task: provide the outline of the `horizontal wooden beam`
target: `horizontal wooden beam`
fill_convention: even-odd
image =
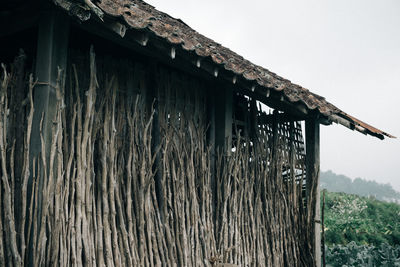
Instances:
[[[332,123],[332,121],[329,117],[322,115],[318,118],[319,123],[328,126],[326,125],[331,125]]]
[[[132,30],[128,29],[124,38],[116,34],[114,30],[110,29],[105,29],[94,20],[90,20],[89,22],[77,25],[83,29],[107,39],[111,40],[129,49],[179,70],[202,78],[217,84],[224,84],[224,87],[230,87],[235,91],[242,93],[258,100],[272,108],[300,117],[304,117],[308,115],[308,109],[303,103],[291,103],[283,93],[270,88],[265,88],[258,85],[256,81],[250,81],[223,68],[223,66],[220,67],[209,58],[200,57],[193,51],[186,51],[179,45],[169,44],[163,39],[145,31]]]
[[[230,82],[234,86],[235,90],[241,93],[256,99],[268,106],[274,109],[286,112],[295,116],[304,117],[309,114],[308,109],[304,104],[299,102],[295,103],[290,102],[283,93],[272,88],[268,88],[259,86],[256,81],[251,81],[247,80],[240,76],[234,75],[230,72],[225,70],[222,71],[220,76],[222,80]]]
[[[266,124],[272,124],[276,119],[277,117],[278,122],[282,123],[283,122],[288,122],[301,121],[306,119],[303,117],[296,116],[286,113],[277,113],[276,115],[272,114],[266,115],[268,114],[262,114],[260,117],[261,121],[259,122]]]
[[[241,87],[236,87],[238,91],[239,92],[249,96],[249,97],[254,98],[258,100],[271,108],[290,114],[293,116],[299,117],[301,119],[305,119],[309,114],[308,110],[301,105],[296,105],[298,104],[291,103],[285,100],[281,100],[280,95],[279,97],[280,92],[276,92],[272,91],[269,96],[260,93],[256,91],[257,92],[250,92],[246,90],[241,89]]]
[[[104,23],[105,26],[109,29],[117,34],[121,37],[123,38],[125,36],[126,30],[127,30],[125,25],[121,23],[114,21],[105,20]]]

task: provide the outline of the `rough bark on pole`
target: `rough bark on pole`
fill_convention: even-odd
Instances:
[[[319,123],[317,118],[311,118],[306,120],[305,126],[306,134],[306,175],[307,179],[306,183],[307,187],[307,193],[308,199],[312,199],[312,205],[308,206],[314,209],[314,243],[313,247],[315,260],[315,266],[320,267],[321,265],[321,240],[320,231],[321,227],[320,222],[320,192],[319,187],[320,181],[319,177],[320,167],[320,128]]]

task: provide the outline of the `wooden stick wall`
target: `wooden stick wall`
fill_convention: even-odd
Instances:
[[[42,153],[40,157],[30,160],[29,155],[33,110],[32,92],[36,85],[34,78],[14,68],[10,74],[3,68],[0,78],[0,150],[1,174],[0,207],[0,266],[7,266],[158,266],[233,266],[313,266],[311,238],[313,223],[312,195],[305,199],[303,187],[304,169],[301,129],[298,123],[259,124],[256,141],[237,135],[235,152],[229,154],[222,151],[212,154],[213,150],[206,137],[208,128],[206,84],[163,67],[158,67],[154,76],[157,80],[156,96],[159,101],[156,108],[143,94],[149,85],[149,78],[140,65],[126,61],[124,66],[112,66],[113,59],[101,57],[96,61],[92,50],[89,58],[83,55],[75,57],[78,62],[65,73],[61,72],[55,88],[58,100],[53,122],[50,154],[48,158]],[[23,135],[14,136],[11,130],[15,123],[9,115],[16,111],[10,105],[17,89],[25,92],[20,102],[23,107]],[[160,137],[155,146],[152,128],[156,122]],[[23,144],[22,153],[16,153],[16,143]],[[162,190],[156,190],[155,176],[159,179]],[[19,79],[25,82],[23,88],[14,82]],[[15,168],[17,158],[22,167]]]

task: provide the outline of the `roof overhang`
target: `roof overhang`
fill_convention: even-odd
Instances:
[[[159,11],[152,6],[140,0],[126,0],[122,1],[110,0],[103,0],[95,5],[89,0],[80,1],[70,0],[51,0],[57,5],[81,22],[90,21],[96,21],[123,39],[127,39],[136,43],[143,47],[147,47],[150,41],[171,60],[184,61],[192,67],[202,70],[212,77],[221,79],[233,86],[242,88],[250,95],[254,95],[261,101],[272,107],[288,111],[305,118],[310,114],[319,114],[321,123],[328,125],[334,122],[353,130],[382,139],[385,137],[396,138],[391,135],[349,115],[327,101],[323,97],[313,93],[299,85],[295,84],[260,66],[254,64],[227,48],[200,34],[181,21]]]

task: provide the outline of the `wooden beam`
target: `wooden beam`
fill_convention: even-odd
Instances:
[[[232,75],[232,73],[222,68],[218,68],[214,62],[208,58],[201,58],[194,53],[181,49],[180,50],[180,56],[174,59],[175,63],[173,67],[185,72],[199,76],[218,83],[225,87],[229,86],[235,91],[245,94],[262,102],[272,108],[289,113],[295,116],[304,117],[309,114],[308,109],[305,104],[299,102],[297,103],[293,103],[285,99],[283,93],[275,90],[274,89],[264,88],[256,84],[256,81],[249,81],[240,76]],[[153,38],[149,47],[157,51],[161,58],[169,54],[168,45],[165,45],[163,40]],[[171,61],[167,61],[166,64],[171,64]],[[198,70],[198,72],[193,71],[193,69]],[[155,56],[153,52],[151,56]],[[191,67],[188,62],[192,64]]]
[[[153,113],[152,134],[152,140],[151,146],[152,154],[156,154],[155,162],[153,168],[154,176],[155,190],[158,206],[159,207],[161,220],[164,221],[165,217],[165,195],[164,190],[162,184],[162,173],[163,169],[161,165],[162,164],[161,155],[157,151],[161,145],[161,134],[160,130],[159,109],[159,100],[157,96],[159,88],[158,63],[155,61],[151,61],[147,64],[146,77],[146,104],[149,110],[148,114]]]
[[[314,241],[313,246],[314,254],[315,266],[320,267],[321,265],[321,239],[320,232],[321,228],[320,221],[320,176],[319,178],[320,171],[320,125],[317,117],[307,119],[305,124],[306,138],[306,175],[307,199],[312,201],[308,207],[314,211],[314,219],[313,217],[314,225]]]
[[[265,95],[258,92],[252,92],[245,89],[241,86],[235,86],[231,85],[234,91],[244,95],[246,95],[253,99],[255,99],[261,102],[269,107],[277,110],[282,111],[295,117],[299,118],[299,120],[304,120],[309,114],[308,110],[301,104],[297,103],[291,103],[285,100],[280,102],[279,92],[267,90]]]
[[[68,47],[69,25],[69,18],[60,11],[53,9],[42,11],[38,31],[35,76],[38,82],[34,89],[34,113],[32,125],[32,131],[30,157],[30,162],[33,162],[33,158],[39,159],[40,153],[44,153],[48,163],[50,152],[52,124],[56,111],[57,106],[56,92],[55,87],[57,83],[58,73],[58,68],[65,70],[66,68]],[[40,193],[44,180],[43,169],[38,177],[39,189]],[[39,194],[37,207],[38,211],[38,218],[40,218],[42,197]],[[45,151],[42,151],[40,131],[43,135]],[[33,254],[33,242],[30,242],[28,251]],[[32,179],[33,171],[31,171],[31,177],[29,181],[29,189],[33,186]],[[32,265],[32,256],[30,253],[29,257],[30,265]],[[41,223],[39,219],[39,228]],[[40,126],[42,123],[42,130]]]
[[[224,88],[217,88],[215,91],[215,138],[216,148],[223,149],[229,154],[231,150],[232,144],[232,134],[233,112],[233,92],[231,88],[222,87]]]
[[[268,115],[266,114],[261,114],[260,119],[261,119],[261,123],[268,124],[272,124],[276,118],[277,118],[280,123],[284,122],[288,122],[301,121],[305,119],[304,117],[300,117],[296,116],[286,113],[279,113],[275,115],[273,114]]]
[[[211,152],[214,157],[215,155],[215,147],[216,129],[216,125],[215,121],[216,117],[215,97],[216,95],[212,89],[213,88],[208,88],[207,91],[207,121],[209,122],[209,126],[207,130],[207,142],[208,144],[211,148]]]
[[[213,89],[210,85],[207,90],[207,121],[209,122],[209,126],[207,130],[207,143],[210,148],[211,158],[210,162],[211,176],[212,206],[213,204],[212,215],[213,221],[216,222],[216,217],[217,213],[216,210],[218,200],[217,195],[218,194],[217,185],[218,184],[216,178],[217,177],[216,168],[217,159],[216,154],[216,144],[215,140],[216,136],[216,125],[215,121],[216,117],[215,104],[215,94]],[[214,228],[214,231],[218,230]]]
[[[132,30],[128,30],[123,39],[113,31],[100,26],[98,21],[94,20],[80,24],[75,25],[84,30],[112,41],[138,54],[139,57],[148,57],[178,70],[212,82],[225,87],[230,86],[233,90],[257,99],[272,108],[289,113],[293,115],[302,116],[308,115],[308,109],[303,103],[292,103],[285,99],[281,99],[282,93],[275,90],[258,86],[255,81],[249,81],[242,77],[236,75],[232,76],[232,72],[228,71],[223,68],[217,68],[215,63],[210,59],[201,57],[192,51],[186,51],[179,47],[174,47],[174,53],[172,53],[171,46],[160,38],[143,31]]]
[[[56,105],[56,95],[55,88],[58,76],[58,68],[65,71],[66,67],[68,47],[69,23],[69,18],[56,9],[43,12],[39,25],[36,60],[35,77],[38,81],[38,83],[34,90],[34,107],[35,111],[33,119],[31,146],[31,150],[32,156],[37,157],[41,150],[40,131],[40,123],[43,114],[43,133],[45,142],[48,142],[51,134],[51,130],[52,120],[55,113]],[[49,144],[45,144],[47,149]]]
[[[332,120],[330,120],[327,116],[321,115],[319,118],[319,123],[323,125],[330,125],[332,124]]]
[[[125,36],[126,30],[126,26],[124,24],[111,20],[112,21],[105,20],[104,23],[105,27],[106,27],[117,34],[122,38]]]

